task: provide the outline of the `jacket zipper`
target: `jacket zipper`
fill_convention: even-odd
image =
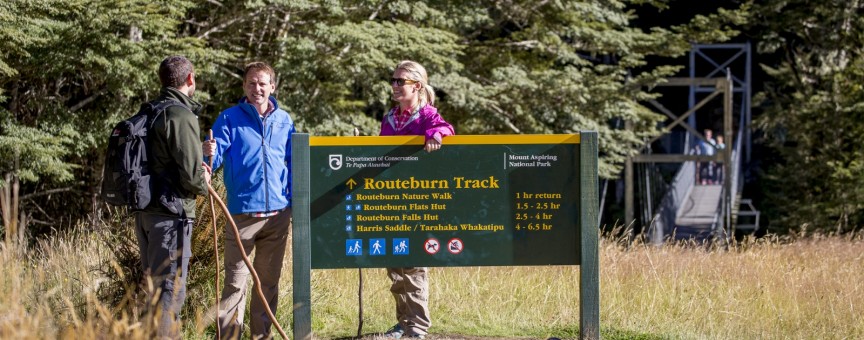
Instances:
[[[265,192],[265,213],[270,211],[269,206],[269,185],[267,173],[268,161],[268,151],[266,143],[266,120],[269,116],[269,114],[262,119],[261,119],[259,115],[259,121],[261,121],[262,125],[261,146],[262,144],[262,156],[264,159],[263,164]]]

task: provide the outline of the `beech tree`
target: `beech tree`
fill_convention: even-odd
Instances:
[[[177,29],[192,3],[188,1],[165,1],[133,0],[120,2],[89,0],[31,0],[27,1],[7,1],[0,3],[0,192],[4,229],[9,230],[13,222],[22,218],[28,220],[31,227],[56,228],[91,214],[101,205],[97,196],[105,144],[111,125],[135,113],[142,102],[158,92],[158,80],[155,71],[162,58],[172,54],[184,54],[194,59],[201,73],[205,75],[228,54],[208,48],[205,41],[184,36]]]
[[[545,134],[597,130],[600,135],[600,175],[606,178],[616,177],[626,156],[655,134],[661,117],[641,104],[654,96],[649,89],[680,67],[647,63],[646,57],[679,57],[689,50],[690,43],[724,41],[737,33],[731,26],[744,18],[747,8],[720,10],[709,16],[695,16],[686,25],[640,29],[633,26],[634,9],[644,5],[659,10],[675,4],[665,0],[503,1],[435,1],[379,0],[307,1],[285,0],[241,1],[130,0],[119,2],[100,0],[26,0],[0,3],[0,173],[21,180],[21,210],[46,227],[58,225],[62,215],[76,220],[86,216],[97,216],[101,205],[97,195],[107,131],[116,122],[133,114],[141,103],[155,96],[159,84],[154,70],[164,56],[184,54],[197,66],[198,98],[205,104],[201,125],[207,129],[215,116],[242,96],[242,65],[254,60],[267,61],[276,67],[279,81],[276,96],[297,121],[300,131],[321,135],[347,135],[357,128],[365,135],[377,135],[381,115],[391,106],[388,80],[397,61],[410,58],[425,65],[439,97],[435,105],[460,134]],[[621,118],[632,122],[632,129],[615,128],[610,122]],[[0,186],[8,191],[13,186],[3,180]],[[9,155],[19,155],[17,164]]]
[[[804,228],[840,232],[856,230],[864,224],[864,103],[864,20],[860,17],[864,6],[861,1],[830,0],[818,2],[773,0],[763,2],[754,8],[754,29],[761,39],[759,52],[776,56],[781,62],[777,65],[767,65],[763,67],[772,78],[755,102],[762,102],[765,111],[756,123],[766,134],[765,142],[778,158],[768,166],[762,185],[766,195],[765,208],[772,218],[772,229],[779,230]]]

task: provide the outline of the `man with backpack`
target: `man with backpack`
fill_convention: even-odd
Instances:
[[[197,195],[206,195],[211,172],[202,161],[200,130],[197,117],[202,105],[191,99],[196,85],[193,64],[183,56],[171,56],[161,62],[158,72],[162,87],[158,98],[142,106],[142,111],[160,108],[159,112],[147,112],[150,124],[147,133],[147,165],[151,179],[152,200],[143,210],[136,212],[136,234],[139,245],[142,264],[146,275],[151,276],[158,295],[158,305],[153,314],[158,316],[158,338],[180,338],[180,312],[185,300],[188,263],[191,256],[191,236]]]

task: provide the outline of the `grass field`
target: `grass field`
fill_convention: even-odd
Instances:
[[[828,237],[812,236],[793,240],[769,239],[741,244],[728,251],[676,245],[659,248],[637,245],[627,248],[605,239],[600,246],[601,333],[607,339],[864,339],[864,242],[861,237]],[[0,338],[107,338],[146,339],[152,327],[137,316],[138,310],[134,305],[111,306],[97,297],[98,290],[113,282],[99,274],[107,268],[99,268],[112,253],[100,240],[99,232],[58,237],[27,248],[0,246]],[[579,308],[578,267],[496,267],[432,268],[431,273],[431,304],[434,338],[578,338]],[[358,270],[315,270],[312,275],[313,329],[317,338],[341,338],[355,336],[358,326]],[[363,295],[364,321],[363,334],[384,331],[394,323],[393,302],[388,290],[389,284],[383,269],[365,269]],[[207,322],[213,301],[212,281],[190,293],[185,314],[185,339],[209,339],[214,335]],[[285,268],[278,318],[287,332],[291,332],[291,261]]]

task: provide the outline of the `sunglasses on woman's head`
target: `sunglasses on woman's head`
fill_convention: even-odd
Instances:
[[[390,80],[390,84],[395,84],[396,86],[411,85],[412,85],[418,82],[414,80],[402,78],[391,78]]]

